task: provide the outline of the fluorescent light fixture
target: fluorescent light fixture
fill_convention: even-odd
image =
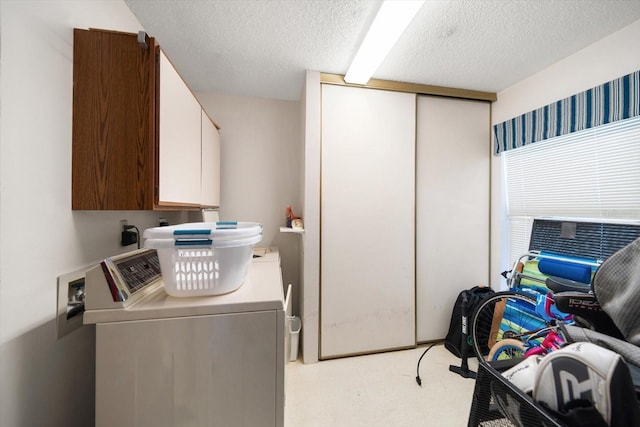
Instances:
[[[382,5],[377,14],[344,79],[346,83],[366,84],[425,2],[424,0],[417,1],[409,0],[386,0]]]

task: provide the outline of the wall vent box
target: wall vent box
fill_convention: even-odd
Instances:
[[[57,282],[57,338],[60,339],[83,325],[85,278],[86,273],[93,265],[77,271],[59,276]]]

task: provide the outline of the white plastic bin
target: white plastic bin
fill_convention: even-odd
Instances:
[[[289,319],[290,346],[290,354],[289,361],[296,361],[298,357],[299,339],[300,332],[302,326],[300,317],[295,316],[291,316]]]
[[[144,246],[157,250],[166,293],[178,297],[217,295],[234,291],[242,285],[246,278],[254,247],[262,238],[262,226],[256,223],[228,222],[218,222],[216,223],[190,223],[167,227],[158,227],[145,230],[143,236],[145,240]]]

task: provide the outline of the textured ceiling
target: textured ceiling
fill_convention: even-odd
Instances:
[[[148,34],[155,37],[193,91],[290,100],[299,100],[305,69],[340,74],[345,73],[381,3],[377,0],[125,0]],[[427,0],[424,6],[375,74],[374,78],[493,92],[498,92],[594,42],[640,19],[640,0]]]

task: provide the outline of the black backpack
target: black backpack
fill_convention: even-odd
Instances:
[[[475,286],[473,288],[460,292],[453,307],[449,330],[444,342],[445,348],[457,357],[462,358],[463,353],[466,358],[473,356],[473,351],[468,338],[464,340],[467,346],[463,352],[462,344],[463,340],[462,333],[462,324],[463,314],[466,318],[467,333],[469,333],[469,329],[471,321],[471,317],[476,307],[481,301],[494,293],[490,287],[482,286]]]

